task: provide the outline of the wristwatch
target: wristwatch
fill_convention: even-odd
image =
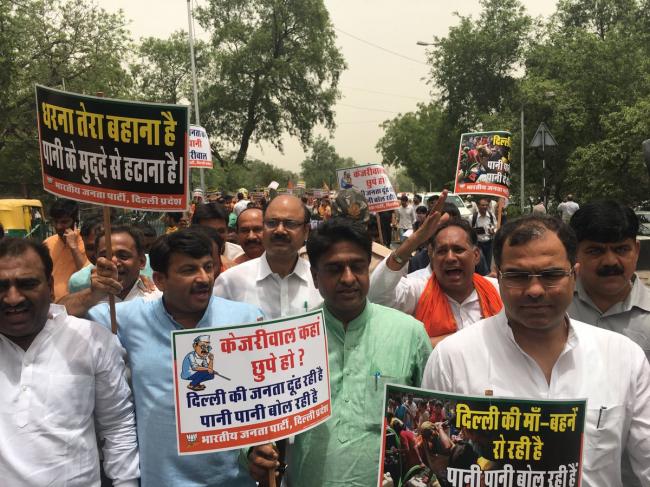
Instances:
[[[397,255],[394,251],[391,255],[395,262],[397,262],[400,266],[403,265],[404,265],[405,261],[404,259],[398,256]]]

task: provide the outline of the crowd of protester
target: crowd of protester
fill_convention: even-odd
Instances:
[[[403,195],[394,214],[371,216],[363,194],[353,188],[317,200],[286,195],[254,196],[241,187],[235,195],[195,192],[190,212],[164,214],[166,231],[158,236],[149,224],[111,226],[112,258],[108,258],[104,226],[98,218],[80,221],[77,202],[57,199],[48,212],[55,233],[42,243],[7,237],[0,239],[0,378],[0,484],[88,486],[266,486],[273,470],[279,482],[298,487],[325,486],[371,487],[377,483],[382,440],[386,448],[385,470],[393,486],[400,486],[409,472],[433,486],[447,486],[446,467],[467,466],[476,461],[473,432],[456,428],[454,404],[410,395],[391,395],[384,410],[384,382],[481,396],[488,388],[503,395],[535,399],[588,398],[582,484],[586,487],[650,487],[650,292],[635,272],[639,254],[638,219],[632,210],[612,200],[577,204],[569,194],[554,216],[538,213],[507,220],[488,197],[475,197],[473,217],[464,220],[453,205],[445,205],[446,192],[427,201]],[[260,445],[240,451],[181,456],[177,455],[170,331],[232,325],[295,315],[322,307],[328,343],[332,418],[286,443]],[[111,335],[110,295],[116,300],[117,340]],[[210,366],[200,372],[215,375]]]

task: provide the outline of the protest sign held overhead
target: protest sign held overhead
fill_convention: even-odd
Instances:
[[[179,454],[192,454],[233,449],[277,440],[311,429],[328,419],[331,414],[327,344],[322,311],[315,311],[304,315],[228,328],[180,330],[172,332],[174,382]]]
[[[509,198],[510,176],[511,146],[512,139],[511,133],[504,131],[495,132],[481,132],[465,133],[461,135],[460,145],[455,182],[455,193],[488,195],[498,197]]]
[[[433,407],[425,409],[414,427],[421,464],[410,465],[409,457],[401,455],[395,445],[405,438],[403,426],[398,420],[384,426],[379,486],[385,477],[391,477],[396,484],[410,480],[416,485],[442,485],[454,487],[476,486],[497,487],[539,486],[572,487],[579,485],[582,471],[582,448],[587,400],[531,400],[508,398],[466,396],[388,384],[385,395],[385,408],[396,403],[409,393],[416,404],[421,401]]]
[[[337,169],[337,180],[341,189],[348,189],[354,187],[362,191],[367,201],[368,207],[370,212],[380,212],[397,209],[400,205],[397,196],[387,175],[382,165],[378,164],[369,164],[349,168]]]
[[[187,148],[188,108],[184,106],[141,103],[67,93],[37,85],[36,92],[38,129],[44,189],[58,196],[84,202],[124,208],[158,211],[181,211],[187,208]]]
[[[212,169],[213,167],[211,148],[208,136],[206,130],[202,127],[195,125],[190,125],[189,132],[188,162],[190,168],[199,168]]]

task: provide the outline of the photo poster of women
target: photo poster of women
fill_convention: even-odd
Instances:
[[[579,485],[582,465],[582,448],[587,400],[533,400],[487,396],[466,396],[397,385],[387,384],[385,394],[382,443],[378,487],[525,487],[544,486],[573,487]]]
[[[512,134],[506,131],[495,131],[493,132],[481,132],[463,133],[461,136],[455,182],[454,193],[488,195],[498,197],[509,198]]]

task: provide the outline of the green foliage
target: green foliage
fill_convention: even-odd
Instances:
[[[278,168],[268,163],[254,159],[245,161],[243,165],[229,165],[225,168],[217,167],[211,170],[205,170],[204,175],[207,188],[216,187],[235,195],[237,189],[244,187],[250,190],[267,187],[270,182],[275,181],[279,182],[281,187],[286,187],[289,180],[297,181],[298,176],[293,172]],[[193,183],[193,187],[198,187],[199,179],[198,171],[193,171],[192,177]]]
[[[167,39],[160,39],[152,37],[142,39],[136,51],[137,61],[131,64],[130,69],[134,84],[134,94],[136,98],[148,101],[175,104],[184,101],[193,100],[191,69],[191,62],[189,52],[189,41],[187,33],[182,31],[177,31]],[[197,73],[200,73],[208,63],[208,54],[205,48],[205,43],[196,40],[194,47]]]
[[[235,164],[244,162],[250,142],[268,141],[282,150],[281,137],[284,132],[298,137],[305,147],[311,142],[313,126],[321,124],[330,129],[334,127],[334,116],[332,108],[339,95],[337,87],[340,75],[345,66],[343,58],[335,43],[335,33],[322,0],[279,1],[275,0],[209,0],[204,8],[199,9],[199,20],[202,26],[211,31],[211,44],[215,54],[206,77],[211,81],[203,87],[201,112],[207,129],[219,142],[220,147],[214,153],[223,165],[227,160],[221,153],[224,147],[236,147]]]
[[[435,124],[422,115],[422,108],[384,123],[385,134],[377,145],[387,163],[405,168],[416,182],[434,172],[433,164],[427,165],[427,160],[446,154],[449,166],[457,149],[458,135],[467,129],[510,130],[513,134],[513,146],[511,199],[519,197],[520,147],[523,136],[526,160],[526,195],[539,196],[542,192],[542,157],[546,163],[547,196],[557,201],[570,192],[583,201],[599,197],[614,197],[631,204],[648,198],[649,180],[642,162],[641,142],[650,137],[648,102],[650,96],[650,0],[561,0],[554,15],[546,21],[532,21],[517,0],[502,2],[485,0],[476,19],[459,16],[459,24],[451,28],[446,37],[437,40],[430,54],[433,91],[438,93],[439,118]],[[559,146],[540,150],[527,147],[541,121],[547,123]],[[525,135],[519,130],[521,109],[525,112]],[[434,177],[437,188],[447,178]]]
[[[343,158],[338,155],[334,147],[323,137],[317,137],[311,146],[311,152],[307,158],[301,163],[301,177],[305,182],[307,188],[322,188],[325,182],[331,190],[339,186],[336,183],[336,169],[355,166],[354,160],[350,158]]]
[[[0,0],[0,107],[0,165],[3,169],[1,183],[10,184],[40,181],[40,169],[35,119],[34,88],[35,83],[57,88],[64,86],[69,91],[92,94],[101,91],[110,96],[120,96],[129,89],[129,78],[121,64],[123,53],[128,51],[130,42],[123,13],[109,14],[90,2],[55,0],[26,0],[14,1]],[[32,191],[38,191],[40,184],[35,184]]]
[[[448,136],[442,107],[436,103],[419,104],[417,112],[410,112],[399,116],[382,124],[385,133],[375,146],[382,156],[382,163],[396,167],[405,169],[408,177],[427,187],[430,180],[433,187],[438,188],[443,186],[448,180],[453,179],[456,165],[454,154],[458,150],[457,144],[458,137]],[[455,151],[449,150],[456,143]]]
[[[523,5],[517,0],[480,0],[482,9],[478,18],[459,16],[459,25],[450,28],[446,38],[435,38],[435,46],[429,53],[432,79],[436,87],[440,89],[441,99],[446,106],[450,119],[456,122],[461,132],[473,127],[480,119],[480,114],[500,111],[509,105],[515,86],[514,72],[521,63],[532,25],[532,20],[525,12]]]
[[[634,105],[603,116],[601,122],[604,133],[602,139],[575,150],[569,162],[567,173],[568,185],[577,189],[576,193],[585,200],[596,199],[605,197],[619,200],[625,203],[631,204],[647,199],[650,182],[641,151],[641,142],[650,136],[650,97],[646,97]]]

